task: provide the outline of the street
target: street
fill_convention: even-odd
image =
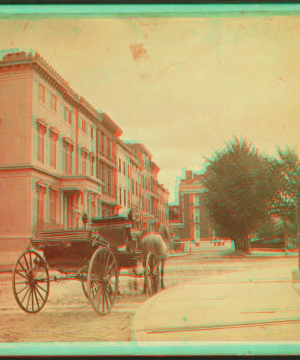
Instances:
[[[133,287],[133,278],[122,275],[120,279],[120,288],[121,294],[118,298],[111,312],[105,316],[98,316],[83,295],[80,282],[74,281],[69,281],[57,283],[51,283],[48,301],[42,311],[35,315],[31,315],[24,312],[19,308],[13,296],[10,273],[1,273],[0,313],[1,311],[0,336],[0,342],[46,342],[50,341],[65,342],[82,341],[86,342],[93,341],[130,341],[132,320],[137,310],[148,298],[141,293],[143,279],[138,279],[139,290],[136,292]],[[190,282],[201,281],[208,283],[217,279],[226,279],[229,287],[232,276],[249,273],[253,274],[253,279],[261,278],[260,287],[267,273],[269,281],[291,283],[291,270],[297,267],[297,256],[283,256],[285,255],[271,257],[238,255],[228,248],[200,249],[190,254],[171,257],[167,260],[165,271],[165,283],[167,289],[172,289],[174,286]],[[300,323],[287,323],[276,329],[282,329],[277,336],[283,340],[295,340],[293,334],[300,334]],[[296,318],[300,310],[300,297],[299,299],[299,308],[294,311]],[[250,333],[255,330],[248,328]],[[285,303],[290,300],[284,298]],[[250,302],[255,300],[249,298]]]

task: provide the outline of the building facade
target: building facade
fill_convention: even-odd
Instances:
[[[137,175],[137,179],[136,186],[138,186],[137,190],[139,195],[131,200],[132,208],[139,214],[138,218],[139,223],[137,227],[150,231],[156,230],[154,224],[156,220],[165,224],[168,220],[168,203],[169,191],[161,184],[158,181],[157,175],[160,170],[156,163],[152,159],[152,155],[144,145],[140,143],[126,142],[127,147],[130,149],[132,157],[138,166],[139,172]],[[134,187],[132,183],[132,188]]]
[[[107,114],[95,110],[91,104],[72,89],[66,81],[37,53],[18,52],[5,55],[0,62],[0,241],[1,251],[18,248],[22,249],[35,230],[45,229],[83,227],[82,215],[105,217],[129,210],[133,205],[140,202],[147,172],[141,165],[132,148],[124,143],[120,138],[122,131]],[[143,208],[143,213],[150,214],[152,209],[148,205]],[[168,192],[163,188],[163,201],[167,201]],[[165,213],[159,219],[166,219]]]
[[[192,241],[198,242],[202,239],[207,239],[211,237],[211,230],[208,215],[201,201],[203,196],[204,190],[201,180],[201,175],[194,173],[189,170],[187,170],[184,178],[180,180],[178,191],[178,205],[169,206],[170,216],[170,226],[181,239],[193,240]]]

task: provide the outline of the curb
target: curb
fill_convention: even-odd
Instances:
[[[177,286],[166,289],[149,298],[139,307],[134,316],[131,323],[131,341],[136,342],[138,342],[136,335],[137,332],[141,332],[145,333],[147,332],[146,327],[146,314],[150,311],[151,307],[155,302],[159,301],[162,296],[167,292],[171,291],[181,285],[177,285]]]
[[[268,250],[270,251],[263,250],[265,251],[261,250],[258,251],[254,249],[253,248],[250,252],[234,251],[234,253],[239,254],[245,256],[250,256],[256,257],[254,256],[263,257],[268,257],[272,256],[276,257],[280,256],[284,257],[289,256],[298,256],[298,252],[292,251],[293,252],[277,251]]]
[[[292,285],[293,287],[298,293],[300,296],[300,272],[298,268],[296,268],[292,270]]]

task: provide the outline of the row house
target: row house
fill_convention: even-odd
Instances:
[[[68,83],[37,53],[20,52],[16,53],[8,52],[0,62],[0,245],[2,250],[23,247],[35,230],[43,229],[83,227],[82,215],[105,217],[129,210],[135,204],[139,204],[141,195],[141,180],[144,176],[137,159],[132,154],[132,150],[120,138],[122,131],[106,113],[97,110],[86,100],[72,89]]]
[[[138,218],[140,222],[137,227],[150,231],[155,231],[155,220],[166,224],[168,217],[168,202],[169,192],[163,185],[158,182],[157,176],[160,169],[152,159],[152,155],[148,149],[146,148],[144,144],[133,142],[126,142],[127,147],[131,150],[131,157],[136,159],[139,171],[138,176],[138,191],[139,195],[136,202],[132,202],[132,207],[139,214]]]

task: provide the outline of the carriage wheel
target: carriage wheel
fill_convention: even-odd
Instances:
[[[106,247],[100,247],[95,252],[92,257],[90,262],[87,281],[88,283],[88,297],[95,311],[101,315],[107,314],[112,308],[115,301],[118,290],[118,267],[116,257],[110,249]]]
[[[13,292],[16,300],[20,308],[26,312],[33,314],[39,312],[44,306],[48,298],[49,292],[49,275],[47,265],[45,261],[38,252],[30,250],[20,255],[14,268],[12,280],[13,284]]]
[[[83,292],[86,298],[89,299],[88,296],[87,289],[88,279],[87,281],[88,275],[88,266],[84,266],[83,269],[82,267],[78,273],[80,279]]]
[[[154,295],[159,292],[160,284],[160,262],[156,254],[152,252],[149,252],[146,259],[145,274],[146,291],[150,297]]]

